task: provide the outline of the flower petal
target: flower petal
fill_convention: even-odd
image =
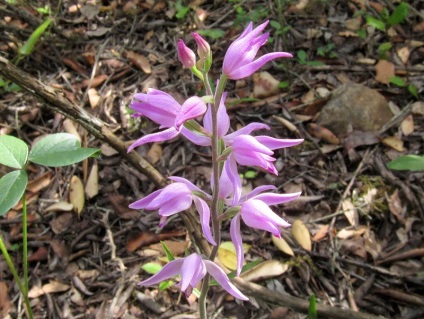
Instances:
[[[230,281],[227,276],[221,268],[214,263],[210,261],[204,259],[204,263],[208,272],[220,285],[223,288],[230,294],[239,299],[244,300],[250,300],[246,296],[239,291],[238,288],[233,285]]]
[[[173,127],[171,127],[163,131],[143,136],[143,137],[139,139],[135,142],[128,148],[128,152],[131,152],[133,149],[146,143],[156,142],[160,142],[170,140],[177,136],[180,133]]]
[[[244,197],[240,200],[244,202],[245,201],[256,196],[258,194],[265,191],[270,190],[274,190],[277,188],[273,185],[263,185],[257,187],[247,194],[243,196]]]
[[[204,114],[205,113],[207,109],[206,105],[201,98],[197,97],[198,96],[193,96],[185,101],[181,108],[180,112],[177,115],[175,121],[175,128],[180,131],[180,128],[184,123],[185,122],[191,119],[193,119]]]
[[[232,220],[230,226],[230,233],[231,239],[235,247],[236,252],[237,266],[236,273],[237,271],[237,276],[239,276],[241,272],[243,266],[244,260],[244,249],[240,231],[240,214],[237,214]]]
[[[181,290],[184,292],[190,284],[192,281],[192,279],[195,274],[197,269],[202,266],[203,262],[201,256],[195,253],[193,253],[184,259],[184,261],[181,267]]]
[[[248,135],[254,131],[257,130],[263,129],[270,130],[270,127],[267,125],[262,123],[258,123],[254,122],[255,123],[251,123],[244,127],[234,132],[223,137],[224,140],[226,145],[228,146],[232,145],[235,138],[241,135]]]
[[[170,278],[180,273],[181,269],[182,266],[185,260],[184,258],[180,258],[172,261],[165,265],[160,272],[159,272],[148,279],[141,282],[137,285],[144,286],[150,286],[161,282],[166,279]]]
[[[210,197],[210,195],[205,192],[195,185],[190,181],[184,178],[177,176],[171,176],[167,178],[169,179],[176,182],[184,184],[191,192],[195,191],[203,194]]]
[[[199,197],[195,196],[193,196],[193,200],[198,212],[200,216],[200,221],[203,233],[208,242],[215,246],[216,246],[216,243],[212,235],[210,227],[210,211],[209,207],[205,201]]]
[[[210,137],[207,136],[200,133],[194,132],[190,130],[189,131],[186,127],[182,126],[180,131],[183,136],[193,143],[200,146],[209,146],[211,145],[211,141]]]
[[[242,188],[240,175],[238,174],[236,161],[234,156],[232,153],[226,161],[225,160],[224,166],[227,173],[229,179],[233,188],[233,201],[232,206],[234,206],[238,204],[240,200]]]
[[[305,140],[301,139],[278,139],[267,136],[255,136],[256,140],[260,143],[264,145],[268,148],[272,150],[290,147],[297,145],[303,142]]]
[[[156,203],[153,205],[150,203],[156,198],[158,197],[163,190],[164,189],[160,189],[158,190],[157,190],[145,197],[130,204],[128,208],[134,209],[138,209],[155,210],[159,208],[160,204]]]
[[[261,194],[254,196],[254,199],[260,200],[264,202],[265,204],[270,205],[275,205],[291,201],[296,199],[301,195],[301,191],[296,193],[281,194],[271,193],[267,193]]]

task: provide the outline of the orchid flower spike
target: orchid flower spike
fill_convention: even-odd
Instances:
[[[206,193],[189,181],[180,177],[174,176],[168,178],[176,182],[156,191],[145,197],[129,205],[130,208],[134,209],[157,210],[161,217],[159,227],[163,227],[168,217],[190,208],[193,202],[200,216],[200,221],[205,238],[213,245],[217,245],[212,235],[210,227],[210,211],[209,207],[203,198],[195,194],[194,192],[201,195],[205,198],[210,199],[210,195]]]
[[[240,212],[232,219],[230,227],[230,235],[236,250],[237,264],[237,277],[240,273],[244,262],[244,252],[240,228],[240,219],[242,219],[247,226],[258,229],[270,232],[275,236],[280,237],[280,227],[289,228],[290,224],[273,212],[269,207],[269,205],[275,205],[287,202],[295,199],[299,197],[301,193],[282,194],[268,193],[259,194],[260,192],[271,189],[275,189],[275,187],[271,185],[265,185],[257,188],[242,198],[240,204]]]
[[[148,89],[147,93],[136,93],[129,107],[135,111],[134,116],[145,116],[157,123],[160,124],[160,128],[166,128],[165,130],[155,133],[146,135],[136,141],[128,148],[128,152],[132,151],[133,149],[146,143],[167,141],[177,136],[181,133],[183,125],[186,121],[193,119],[204,114],[207,108],[202,99],[196,96],[189,98],[181,105],[170,95],[162,91],[154,89]]]
[[[248,300],[248,298],[244,295],[232,284],[227,276],[221,268],[214,263],[208,260],[203,260],[201,256],[195,253],[193,253],[187,257],[175,259],[164,266],[161,271],[150,278],[139,283],[140,286],[149,286],[154,285],[179,274],[181,277],[181,281],[179,285],[181,287],[181,291],[184,292],[186,297],[190,296],[194,288],[205,276],[207,272],[230,294],[239,299],[244,300]]]
[[[189,69],[193,68],[196,64],[196,57],[194,52],[189,48],[185,45],[184,41],[180,39],[178,42],[177,49],[179,59],[185,68],[189,68]]]
[[[242,34],[229,47],[225,55],[223,63],[223,73],[231,79],[236,80],[250,76],[266,63],[277,58],[285,58],[292,57],[291,53],[283,52],[275,52],[266,54],[255,60],[254,59],[261,46],[262,46],[266,43],[270,33],[261,34],[269,22],[267,21],[252,30],[253,24],[251,21]]]

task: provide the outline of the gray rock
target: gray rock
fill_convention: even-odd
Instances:
[[[319,117],[317,123],[329,129],[339,137],[344,137],[354,130],[369,132],[378,130],[391,119],[392,115],[391,111],[385,98],[377,91],[356,83],[347,83],[333,91],[329,100],[323,108]]]

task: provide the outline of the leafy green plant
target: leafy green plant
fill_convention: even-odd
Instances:
[[[419,97],[418,89],[412,84],[408,84],[403,78],[397,76],[393,76],[389,79],[390,83],[402,88],[406,88],[410,94],[414,96],[417,100]]]
[[[314,294],[312,294],[310,298],[310,300],[308,310],[308,319],[317,319],[318,317],[316,307],[316,298]]]
[[[204,29],[202,30],[198,30],[197,33],[203,36],[211,38],[215,40],[221,38],[225,35],[225,32],[223,30],[219,29]]]
[[[414,155],[406,155],[398,158],[388,163],[388,168],[394,170],[401,170],[420,171],[424,171],[424,156]]]
[[[316,66],[320,66],[325,65],[325,64],[319,61],[309,61],[308,58],[307,53],[303,50],[299,50],[296,55],[299,64],[305,65]]]
[[[335,45],[334,43],[330,43],[317,49],[317,55],[319,56],[331,58],[335,58],[339,56],[338,55],[337,52],[334,51]]]
[[[28,176],[26,170],[27,165],[30,162],[45,166],[58,167],[68,165],[79,162],[89,157],[99,156],[100,150],[92,148],[82,148],[80,142],[75,136],[65,133],[59,133],[47,136],[36,143],[31,150],[25,142],[20,139],[13,136],[5,135],[0,136],[0,163],[15,170],[11,171],[0,178],[0,216],[2,216],[18,203],[20,199],[22,200],[23,254],[23,269],[24,281],[21,280],[11,259],[0,233],[0,249],[24,299],[27,310],[28,317],[32,319],[33,317],[28,296],[29,287],[28,282],[28,263],[27,240],[27,217],[25,192],[28,182]]]
[[[185,18],[185,16],[189,13],[190,9],[190,7],[189,6],[185,6],[183,5],[181,0],[178,0],[175,4],[176,11],[177,11],[175,16],[177,19],[181,19]]]
[[[409,4],[405,2],[401,2],[394,10],[390,15],[389,11],[385,7],[377,18],[370,15],[366,17],[367,24],[383,32],[390,28],[403,22],[406,18],[408,14],[409,8]]]

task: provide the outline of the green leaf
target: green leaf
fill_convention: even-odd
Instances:
[[[161,241],[161,243],[164,249],[168,259],[168,261],[172,261],[176,259],[175,258],[170,250],[164,241]]]
[[[225,32],[223,30],[219,29],[206,29],[202,30],[199,30],[196,32],[203,36],[208,37],[212,39],[217,39],[222,38],[225,34]]]
[[[299,50],[297,53],[297,57],[300,62],[305,62],[307,58],[307,53],[303,50]]]
[[[318,317],[316,307],[316,298],[314,294],[312,294],[310,298],[310,301],[308,311],[308,319],[318,319]]]
[[[167,281],[160,282],[158,287],[160,291],[163,291],[174,285],[174,281],[170,280],[165,280]]]
[[[409,5],[405,2],[401,2],[396,8],[393,12],[388,19],[388,23],[391,27],[392,26],[402,23],[406,18],[408,14],[409,9]]]
[[[148,273],[151,274],[155,274],[162,270],[163,267],[161,265],[154,263],[147,263],[145,264],[140,267]]]
[[[370,16],[367,16],[366,19],[368,25],[372,26],[377,29],[381,31],[385,31],[386,27],[383,21],[382,21]]]
[[[419,171],[423,171],[424,169],[424,156],[414,155],[406,155],[398,158],[388,163],[388,168],[394,170],[404,170]]]
[[[281,81],[283,82],[279,82],[278,87],[283,89],[289,87],[289,83],[290,85],[289,81]]]
[[[246,171],[244,175],[245,178],[248,179],[254,179],[258,174],[258,172],[249,170],[250,171]]]
[[[392,76],[389,80],[389,82],[399,87],[406,87],[406,83],[405,80],[397,76]]]
[[[379,46],[377,50],[378,55],[380,58],[384,58],[386,53],[386,52],[390,50],[392,46],[391,42],[386,42],[379,45]]]
[[[34,48],[38,40],[45,31],[53,21],[53,20],[49,18],[44,21],[31,35],[24,45],[20,47],[18,51],[19,55],[23,56],[27,56],[30,55]]]
[[[0,135],[0,164],[2,164],[14,168],[19,169],[23,168],[26,164],[28,156],[28,148],[27,144],[20,139],[13,136],[5,135]]]
[[[177,19],[183,19],[186,15],[189,12],[190,8],[189,6],[183,6],[181,2],[181,0],[178,0],[175,5],[175,7],[177,11],[176,15],[175,15]]]
[[[408,91],[417,99],[418,99],[419,95],[417,88],[412,84],[411,83],[408,87]]]
[[[305,64],[312,66],[323,66],[326,64],[320,61],[315,61],[315,60],[313,61],[306,61]]]
[[[271,26],[277,30],[280,30],[282,28],[280,23],[274,20],[271,20],[270,22],[270,26]]]
[[[79,141],[74,135],[66,133],[59,133],[55,134],[49,135],[35,144],[31,150],[29,156],[29,161],[42,165],[56,167],[73,164],[81,161],[89,157],[96,157],[101,154],[99,149],[89,148],[81,148],[81,145]]]
[[[27,173],[22,170],[15,170],[3,176],[0,180],[0,216],[4,215],[7,212],[18,203],[25,191],[27,185],[28,179]]]

